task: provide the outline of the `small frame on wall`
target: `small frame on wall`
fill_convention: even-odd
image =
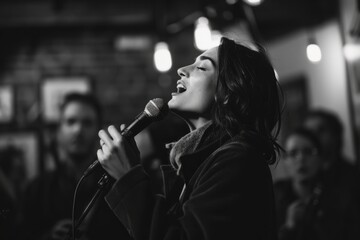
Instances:
[[[4,85],[0,86],[0,123],[7,123],[11,121],[13,119],[14,115],[14,90],[12,86],[8,85]]]
[[[78,77],[72,76],[74,77],[50,77],[44,80],[41,87],[41,97],[42,101],[43,117],[46,122],[54,122],[58,120],[60,115],[59,108],[62,102],[65,95],[71,92],[80,92],[84,93],[91,92],[91,83],[88,77]]]
[[[24,181],[23,183],[33,178],[38,175],[39,171],[38,136],[35,132],[11,132],[9,133],[2,133],[0,136],[0,162],[2,166],[6,166],[4,170],[4,174],[13,174],[12,178],[13,177],[17,177],[21,178],[20,181]]]
[[[358,58],[349,59],[346,61],[348,69],[348,76],[349,86],[348,90],[350,95],[349,100],[350,100],[351,110],[352,131],[354,135],[353,137],[354,145],[357,146],[360,142],[360,57],[356,57]],[[355,158],[358,159],[360,158],[360,148],[355,147],[355,154],[356,154]],[[359,159],[357,163],[359,167],[360,166]]]
[[[281,131],[280,137],[280,141],[283,142],[287,134],[296,127],[301,124],[305,116],[308,109],[308,98],[306,78],[302,75],[292,77],[281,83],[282,89],[284,93],[285,99],[285,108],[283,113]]]
[[[307,79],[304,75],[294,75],[296,76],[291,76],[281,82],[280,83],[284,94],[285,102],[285,107],[284,111],[282,115],[281,129],[280,133],[279,138],[280,145],[284,146],[285,139],[290,132],[300,125],[301,125],[304,118],[308,109]],[[272,172],[273,180],[276,181],[283,178],[286,178],[290,175],[287,168],[283,161],[279,161],[278,164],[274,165],[270,168]],[[282,153],[280,156],[283,157]]]

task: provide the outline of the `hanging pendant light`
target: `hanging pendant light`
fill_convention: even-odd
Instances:
[[[195,45],[198,49],[203,51],[209,49],[211,46],[211,30],[210,28],[208,19],[205,17],[202,17],[198,18],[195,24],[195,28],[194,35]]]
[[[308,40],[308,44],[306,50],[307,57],[311,62],[316,63],[322,60],[322,54],[320,46],[317,43],[314,36],[310,36]]]
[[[154,57],[154,61],[156,69],[161,72],[166,72],[170,70],[172,66],[172,59],[170,51],[167,43],[165,42],[158,42],[155,46]]]

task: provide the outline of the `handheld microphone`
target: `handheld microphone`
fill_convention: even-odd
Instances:
[[[136,136],[140,132],[153,122],[158,121],[164,118],[167,114],[169,109],[167,104],[160,98],[156,98],[149,101],[145,107],[144,111],[140,113],[130,125],[121,131],[121,135],[126,138],[130,139]],[[89,175],[93,170],[97,168],[100,164],[98,160],[97,160],[92,163],[84,173],[83,176]]]

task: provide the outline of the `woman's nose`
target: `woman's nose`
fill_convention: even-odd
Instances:
[[[178,69],[177,72],[180,77],[184,77],[188,76],[187,72],[185,68],[186,67],[182,67]]]

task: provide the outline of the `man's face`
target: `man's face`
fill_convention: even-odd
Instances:
[[[60,145],[67,155],[74,157],[78,157],[87,156],[94,151],[94,146],[97,141],[98,123],[98,117],[94,109],[90,106],[86,104],[79,102],[69,102],[65,107],[63,111],[61,116],[58,136]]]

